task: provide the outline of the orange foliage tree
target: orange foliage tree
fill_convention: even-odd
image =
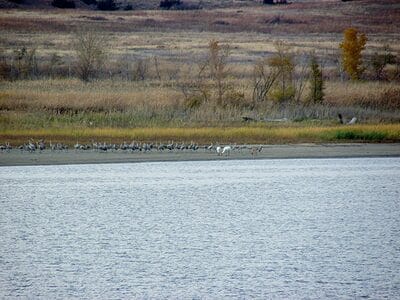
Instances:
[[[357,29],[353,28],[349,28],[344,31],[344,39],[340,46],[342,50],[342,63],[344,69],[353,80],[358,80],[364,70],[362,66],[362,56],[361,52],[365,49],[365,45],[367,41],[366,35],[362,33],[359,33]]]

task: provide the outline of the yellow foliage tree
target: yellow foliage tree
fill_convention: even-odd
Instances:
[[[340,46],[342,50],[342,63],[344,69],[353,80],[358,80],[364,70],[362,67],[362,56],[361,52],[365,49],[365,45],[367,41],[366,35],[362,33],[359,33],[357,29],[353,28],[349,28],[344,31],[344,39]]]

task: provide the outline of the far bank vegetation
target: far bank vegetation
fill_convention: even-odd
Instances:
[[[112,56],[110,51],[113,41],[92,30],[81,31],[74,34],[70,42],[74,57],[62,57],[55,52],[46,59],[38,57],[35,47],[21,47],[15,50],[1,52],[0,65],[1,88],[0,95],[0,109],[3,113],[0,122],[8,127],[77,124],[81,126],[96,126],[127,127],[170,124],[181,126],[187,124],[216,125],[258,121],[280,120],[301,121],[314,120],[335,122],[339,113],[349,119],[355,116],[364,122],[398,122],[400,106],[400,59],[387,44],[368,57],[363,55],[363,50],[368,46],[367,37],[352,27],[345,31],[343,41],[337,48],[337,54],[331,62],[313,52],[299,52],[283,41],[274,41],[274,51],[261,56],[248,68],[234,63],[235,49],[228,43],[211,39],[202,52],[189,62],[170,61],[154,56],[145,57],[128,55]]]

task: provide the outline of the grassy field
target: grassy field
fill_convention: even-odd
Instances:
[[[162,140],[209,142],[266,143],[356,141],[399,141],[398,126],[400,119],[400,88],[397,80],[373,81],[367,78],[356,83],[339,77],[340,59],[338,48],[344,28],[355,25],[369,37],[365,53],[366,75],[371,71],[367,65],[372,53],[382,51],[384,44],[389,44],[394,54],[400,53],[400,28],[396,25],[400,15],[400,8],[394,0],[344,2],[332,1],[295,1],[291,5],[265,6],[256,1],[226,1],[222,2],[206,1],[205,9],[193,11],[172,11],[144,10],[101,12],[87,9],[65,10],[23,6],[19,9],[0,9],[0,61],[12,62],[15,51],[24,48],[35,49],[37,69],[29,79],[10,80],[6,78],[0,81],[0,143],[6,140],[21,143],[32,137],[59,140],[73,144],[78,138],[87,141],[94,139],[121,140],[125,139]],[[300,76],[302,66],[308,64],[304,56],[312,50],[321,62],[326,82],[324,103],[316,105],[305,105],[308,84],[298,103],[283,106],[269,102],[257,103],[252,100],[254,63],[276,53],[274,44],[277,40],[285,42],[296,56],[296,76]],[[191,108],[182,86],[189,86],[195,78],[199,63],[205,58],[209,41],[214,39],[230,46],[228,83],[235,88],[235,95],[240,95],[240,103],[234,102],[221,106],[210,100]],[[108,37],[106,63],[99,71],[98,78],[86,84],[76,77],[76,55],[71,47],[78,28],[94,28]],[[339,127],[338,114],[342,114],[346,122],[357,116],[357,127]],[[145,63],[142,79],[134,77],[138,63]],[[49,64],[55,54],[58,58],[55,71]],[[396,73],[396,66],[391,66],[387,71],[389,75]],[[156,1],[146,3],[147,8],[155,8]],[[273,120],[286,118],[287,122],[269,122]],[[243,117],[250,118],[254,122],[244,123]]]

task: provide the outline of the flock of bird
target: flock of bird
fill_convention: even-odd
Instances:
[[[220,156],[229,156],[234,151],[242,152],[247,149],[253,156],[262,151],[263,146],[231,145],[224,146],[211,144],[199,146],[198,144],[192,142],[188,144],[184,143],[176,143],[172,142],[164,144],[165,143],[141,143],[133,141],[130,143],[124,142],[120,144],[105,143],[93,142],[89,144],[82,144],[77,141],[73,148],[76,152],[89,150],[99,152],[115,151],[134,152],[166,151],[170,152],[175,151],[194,151],[203,150],[207,152],[213,152]],[[51,151],[68,151],[69,149],[68,145],[61,143],[52,143],[51,141],[47,144],[43,139],[36,141],[31,139],[26,143],[15,148],[23,152],[27,152],[32,153],[37,151],[41,152],[47,149]],[[0,152],[10,152],[13,148],[9,142],[0,145]]]

